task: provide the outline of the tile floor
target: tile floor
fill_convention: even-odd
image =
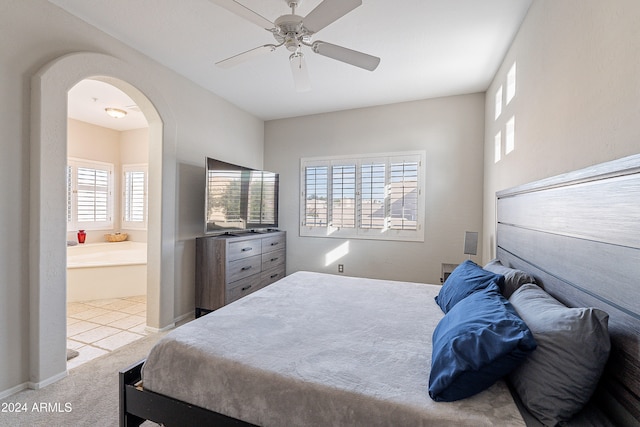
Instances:
[[[77,302],[68,302],[67,307],[67,347],[78,351],[79,355],[67,362],[67,369],[71,369],[84,363],[143,337],[147,334],[145,330],[146,324],[146,295],[139,296],[100,300]]]

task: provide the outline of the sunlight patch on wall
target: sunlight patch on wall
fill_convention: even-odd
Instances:
[[[500,116],[502,112],[502,97],[503,89],[501,85],[496,92],[495,101],[495,119],[497,120]]]
[[[349,240],[334,249],[328,252],[325,256],[325,267],[330,265],[336,262],[340,259],[345,256],[349,253]]]
[[[515,149],[515,116],[512,116],[506,124],[505,147],[505,154],[508,154]]]
[[[516,93],[516,63],[514,62],[507,75],[506,101],[507,106],[514,97]]]
[[[506,75],[506,81],[503,80],[503,84],[498,87],[495,94],[495,120],[498,131],[494,138],[494,163],[498,163],[503,157],[512,152],[515,148],[515,117],[513,114],[513,107],[510,103],[515,98],[516,92],[516,72],[517,66],[515,60]],[[504,135],[504,155],[502,149],[502,139]],[[510,115],[511,117],[507,120]]]

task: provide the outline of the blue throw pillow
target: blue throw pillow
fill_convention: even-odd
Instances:
[[[447,313],[434,330],[432,342],[433,347],[431,369],[429,381],[429,394],[434,401],[455,401],[471,396],[488,388],[523,362],[528,355],[536,348],[536,343],[530,330],[511,305],[501,294],[497,285],[493,284],[487,288],[476,292],[461,301]]]
[[[501,290],[504,288],[504,275],[493,273],[485,270],[470,260],[466,260],[456,268],[449,276],[443,285],[438,295],[434,298],[445,314],[452,309],[455,304],[477,291],[488,287],[493,283],[497,284]]]

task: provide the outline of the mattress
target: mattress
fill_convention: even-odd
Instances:
[[[500,381],[482,393],[457,402],[435,402],[428,395],[428,384],[431,359],[431,336],[443,313],[433,300],[441,286],[414,283],[356,278],[308,272],[297,272],[261,290],[174,330],[155,345],[143,366],[143,385],[146,389],[251,423],[263,426],[495,426],[525,426],[524,422],[505,382]]]

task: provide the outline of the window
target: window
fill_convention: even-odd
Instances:
[[[351,163],[346,165],[336,165],[332,166],[332,183],[331,187],[332,191],[331,203],[332,221],[332,226],[339,228],[354,228],[356,224],[356,208],[355,204],[356,184],[356,167]]]
[[[495,136],[494,143],[494,163],[500,162],[501,158],[501,144],[502,134],[500,130]]]
[[[147,180],[148,174],[148,170],[147,165],[123,165],[122,196],[122,228],[131,229],[147,229],[147,192],[148,184]]]
[[[67,227],[68,231],[82,229],[113,229],[113,164],[76,159],[69,159],[67,169]]]
[[[424,241],[424,202],[423,188],[425,152],[411,152],[348,157],[303,158],[301,162],[301,219],[300,232],[301,236],[313,236],[391,240]]]
[[[364,229],[379,229],[384,227],[385,221],[385,211],[384,207],[386,183],[385,164],[381,163],[377,163],[369,161],[361,166],[361,195],[360,193],[361,203],[360,215],[361,227]]]
[[[311,166],[305,168],[305,177],[304,186],[306,196],[304,202],[305,210],[304,224],[308,227],[326,227],[328,224],[328,209],[327,205],[328,195],[328,167],[323,165]]]

